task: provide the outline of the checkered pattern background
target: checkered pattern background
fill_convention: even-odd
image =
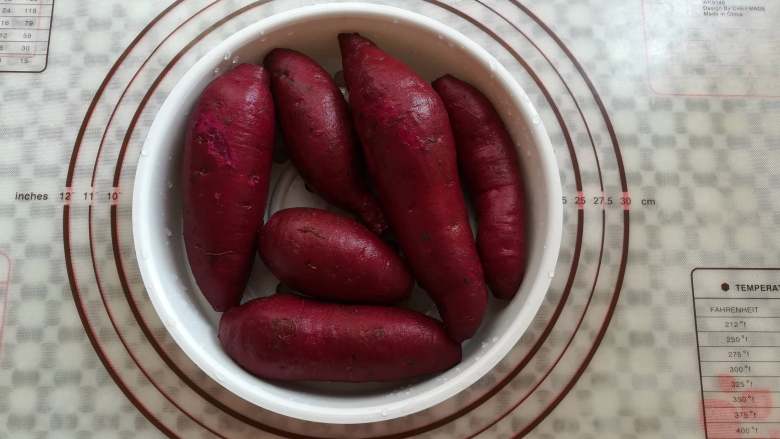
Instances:
[[[632,198],[628,268],[618,307],[602,345],[572,391],[528,436],[538,438],[704,438],[690,284],[690,269],[702,266],[777,267],[780,232],[780,99],[762,95],[734,97],[692,95],[685,84],[670,84],[676,95],[657,94],[650,85],[671,80],[653,77],[659,64],[675,60],[647,50],[675,43],[651,31],[666,21],[664,2],[655,0],[529,0],[521,2],[548,24],[577,57],[602,98],[618,135]],[[0,438],[155,438],[164,435],[123,395],[92,348],[76,309],[67,277],[63,252],[62,201],[66,172],[77,133],[88,106],[112,64],[133,39],[170,2],[104,0],[56,0],[48,69],[40,74],[0,73],[0,338]],[[526,385],[521,380],[500,393],[496,400],[449,426],[429,433],[431,437],[464,437],[495,418]],[[519,79],[541,111],[557,150],[569,203],[565,208],[569,225],[575,216],[573,180],[562,136],[531,81]],[[443,2],[491,24],[495,32],[514,42],[513,29],[477,1],[460,0]],[[168,405],[148,402],[182,437],[214,437]],[[604,276],[612,280],[618,263],[621,230],[615,210],[607,223]],[[517,410],[481,437],[510,437],[526,426],[530,414]],[[217,419],[214,423],[226,437],[249,437],[252,432],[216,415],[211,407],[193,407],[195,415]],[[112,332],[96,334],[120,369],[128,361]],[[500,51],[500,47],[452,16],[434,12],[488,48]],[[499,0],[483,2],[521,25],[529,20],[508,2]],[[614,158],[603,162],[606,193],[619,195]],[[110,235],[101,229],[95,235],[98,260],[111,254]],[[587,193],[599,184],[594,168],[584,158],[582,176]],[[258,17],[312,2],[275,0]],[[758,76],[747,79],[759,82],[752,90],[775,90],[776,78]],[[775,41],[780,37],[774,27],[756,28],[756,40]],[[129,192],[119,208],[121,229],[129,230]],[[16,192],[48,194],[48,201],[14,201]],[[560,266],[571,263],[572,236],[565,235]],[[86,240],[74,241],[73,258],[88,260]],[[75,235],[81,235],[85,209],[73,207]],[[508,371],[504,363],[477,386],[489,386]],[[390,2],[417,11],[434,11],[417,0]],[[195,0],[176,10],[180,20],[204,4]],[[780,13],[773,1],[758,1],[775,20],[780,20]],[[599,255],[586,246],[581,263],[587,268]],[[230,23],[213,42],[249,23]],[[597,147],[610,151],[606,134],[596,132]],[[218,12],[230,11],[245,2],[226,0]],[[575,107],[561,104],[565,119],[575,118]],[[594,337],[595,323],[583,326],[583,338]],[[530,37],[542,40],[543,30],[529,25]],[[563,65],[560,72],[567,81],[578,73]],[[565,280],[556,275],[550,303]],[[127,99],[137,103],[145,90],[132,90]],[[96,221],[107,221],[107,208],[95,210]],[[95,116],[104,120],[111,108],[98,106]],[[98,172],[98,185],[104,184],[112,168]],[[85,305],[90,314],[103,305],[90,299]],[[496,55],[514,72],[513,61],[504,53]],[[143,345],[142,339],[131,335],[127,341],[131,347]],[[575,290],[590,288],[587,278],[575,283]],[[93,140],[103,133],[91,128],[84,138]],[[675,0],[699,8],[703,0]],[[638,206],[641,199],[655,199],[655,206]],[[529,54],[528,63],[541,66],[542,60]],[[142,395],[146,385],[140,378],[134,384]],[[551,83],[550,90],[557,97],[565,92]],[[133,249],[123,249],[124,259],[132,261]],[[156,94],[153,102],[158,108],[165,94]],[[589,114],[597,110],[586,102],[582,111]],[[166,335],[158,323],[154,328],[161,339]],[[122,177],[132,184],[132,167]],[[185,392],[171,383],[169,393]],[[542,349],[540,362],[553,354]],[[152,118],[144,118],[139,125],[147,128]],[[701,81],[718,81],[723,78],[703,77]],[[548,312],[543,309],[537,331]],[[595,231],[586,225],[586,239]],[[575,128],[578,143],[584,134]],[[596,214],[586,207],[586,218]],[[381,435],[381,425],[370,431]],[[120,322],[132,318],[121,313]],[[582,353],[570,359],[579,363]],[[118,93],[110,84],[107,93]]]

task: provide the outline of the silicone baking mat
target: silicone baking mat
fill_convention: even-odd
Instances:
[[[300,437],[331,438],[478,437],[589,438],[780,438],[780,268],[780,212],[780,3],[775,0],[409,0],[384,2],[421,13],[454,27],[493,53],[530,95],[552,139],[561,171],[565,220],[563,243],[549,294],[531,328],[512,351],[491,373],[453,399],[411,417],[349,427],[302,422],[263,410],[234,397],[198,370],[171,340],[147,299],[132,244],[130,209],[135,168],[147,130],[175,81],[204,53],[237,30],[275,13],[315,2],[223,0],[131,1],[105,0],[0,0],[0,438]]]

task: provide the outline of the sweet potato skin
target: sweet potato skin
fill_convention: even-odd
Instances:
[[[438,321],[421,314],[400,308],[366,305],[348,305],[327,303],[285,294],[271,296],[250,301],[223,314],[219,327],[219,339],[227,354],[243,368],[256,376],[267,379],[360,382],[393,381],[443,371],[461,361],[461,346],[449,339]]]
[[[274,110],[267,73],[261,66],[242,64],[219,76],[204,89],[191,115],[186,133],[183,169],[183,230],[186,250],[192,272],[201,291],[215,310],[222,311],[239,304],[251,270],[256,246],[256,231],[261,223],[265,208],[274,139]]]
[[[455,138],[460,169],[475,205],[478,221],[477,246],[489,286],[496,298],[511,299],[516,294],[522,281],[526,264],[524,195],[517,154],[514,144],[502,120],[489,100],[475,87],[450,75],[446,75],[434,81],[433,87],[440,95],[447,109]]]
[[[468,219],[458,174],[454,141],[444,105],[431,86],[405,65],[379,49],[370,41],[357,34],[339,34],[344,72],[356,130],[362,143],[369,173],[376,187],[380,203],[418,282],[434,299],[450,336],[458,342],[472,337],[480,325],[487,304],[487,289]]]
[[[359,154],[359,150],[353,130],[345,99],[328,73],[312,59],[301,53],[292,50],[276,48],[265,57],[264,64],[271,75],[271,85],[277,112],[286,146],[292,161],[312,190],[333,204],[355,213],[377,234],[382,234],[387,228],[383,213],[368,188]]]
[[[404,263],[388,244],[355,220],[320,209],[308,208],[291,208],[276,212],[260,230],[258,248],[260,256],[272,273],[284,284],[305,294],[325,299],[362,303],[390,304],[408,298],[414,282]]]

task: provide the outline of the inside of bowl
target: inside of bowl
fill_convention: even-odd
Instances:
[[[508,92],[506,77],[496,73],[498,66],[489,60],[476,58],[462,40],[400,20],[378,15],[357,17],[347,14],[309,18],[257,33],[236,49],[214,59],[210,69],[220,71],[230,68],[234,60],[260,63],[267,52],[278,46],[298,50],[312,57],[332,73],[342,70],[336,35],[341,32],[359,32],[407,64],[429,81],[448,72],[475,85],[489,97],[502,117],[516,143],[526,186],[528,253],[527,276],[516,298],[510,302],[501,302],[492,298],[483,325],[475,337],[464,344],[464,361],[457,367],[435,377],[427,377],[404,383],[350,385],[330,383],[289,383],[265,381],[251,376],[234,364],[222,351],[215,334],[220,315],[213,311],[199,292],[188,268],[181,232],[181,213],[179,180],[183,135],[172,134],[171,142],[162,146],[170,159],[155,178],[166,183],[170,189],[159,202],[163,227],[159,228],[157,237],[167,241],[166,266],[172,267],[165,282],[180,285],[184,295],[178,303],[200,319],[192,319],[190,331],[203,355],[212,355],[215,362],[224,363],[223,374],[242,374],[260,391],[293,400],[306,400],[309,404],[338,408],[377,406],[394,402],[401,403],[423,392],[430,391],[443,382],[461,377],[464,371],[479,369],[478,363],[505,337],[525,306],[532,284],[527,278],[537,276],[547,233],[548,212],[545,183],[538,146],[532,134],[533,117],[522,109],[521,97]],[[275,163],[269,197],[272,205],[287,207],[320,203],[317,197],[278,202],[285,185],[295,184],[295,171],[290,178],[289,164]],[[278,283],[257,258],[247,297],[273,293]],[[412,306],[424,312],[432,311],[433,305],[421,291],[412,299]],[[173,118],[172,131],[183,134],[187,111]],[[195,97],[214,76],[198,79],[189,92]],[[195,98],[189,97],[185,104],[191,106]],[[535,309],[527,318],[526,327],[535,313]]]

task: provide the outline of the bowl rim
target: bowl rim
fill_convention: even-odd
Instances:
[[[143,195],[155,193],[149,178],[138,178],[152,173],[150,160],[139,159],[135,176],[131,211],[134,248],[144,286],[161,321],[180,349],[205,373],[232,393],[253,404],[281,415],[312,422],[350,424],[378,422],[409,415],[433,407],[469,387],[495,367],[513,348],[530,325],[540,308],[551,282],[551,277],[544,274],[555,270],[562,237],[563,211],[560,201],[562,192],[558,167],[551,141],[533,105],[525,92],[508,71],[486,50],[458,31],[434,19],[398,7],[360,2],[345,2],[302,6],[274,14],[241,29],[218,44],[192,65],[178,81],[156,114],[142,147],[160,143],[166,136],[169,116],[188,91],[187,85],[209,74],[225,53],[240,48],[267,33],[290,25],[331,16],[394,19],[437,33],[450,41],[456,41],[480,63],[487,63],[509,94],[512,102],[518,104],[537,150],[543,179],[550,192],[545,204],[549,221],[543,241],[545,245],[536,277],[525,279],[533,282],[526,290],[530,293],[520,311],[489,351],[453,378],[411,397],[383,405],[358,408],[328,407],[282,397],[251,386],[242,385],[243,380],[224,370],[177,319],[177,309],[167,296],[163,281],[144,256],[154,253],[152,228],[147,221],[139,221],[153,211],[153,201]]]

